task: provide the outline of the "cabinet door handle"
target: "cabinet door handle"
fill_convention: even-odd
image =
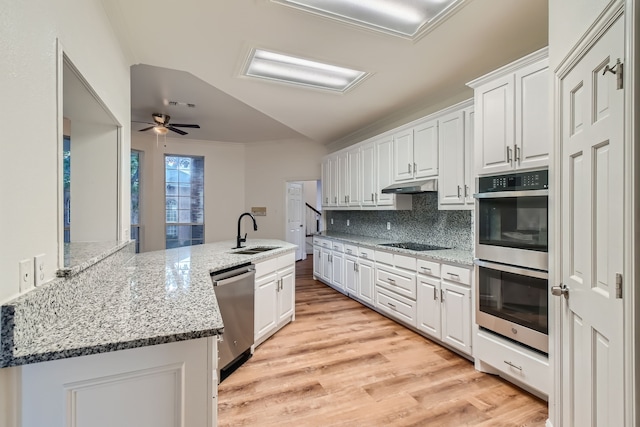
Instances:
[[[415,175],[417,168],[417,163],[414,162],[413,165],[413,172]]]
[[[440,296],[441,302],[444,302],[445,300],[444,296],[444,292],[441,288],[440,292]]]
[[[352,250],[350,249],[346,249],[346,250],[348,254],[352,254]]]
[[[335,196],[334,199],[334,203],[337,204],[337,196]]]
[[[410,162],[408,165],[408,173],[411,174],[412,172],[412,166]]]
[[[461,187],[459,184],[457,187],[457,197],[460,198],[461,198]]]
[[[468,198],[469,188],[466,184],[464,187],[464,194],[465,198]]]
[[[394,285],[395,285],[395,280],[391,278],[388,278],[387,281]]]
[[[395,309],[397,307],[395,305],[389,302],[387,304],[391,307]]]
[[[432,269],[428,267],[422,266],[421,268],[426,271],[430,273],[432,272]]]
[[[515,145],[515,159],[518,164],[520,164],[521,160],[520,156],[521,150],[519,146]]]
[[[456,280],[460,280],[460,276],[457,274],[448,272],[447,274],[452,278],[455,278]]]
[[[361,257],[366,258],[368,257],[367,253],[361,253],[361,255],[360,253]]]
[[[512,158],[511,154],[512,148],[508,146],[507,147],[507,162],[510,163],[512,162]]]
[[[375,197],[375,201],[377,204],[378,200],[378,195],[376,192]]]
[[[509,361],[504,360],[506,361],[503,362],[511,367],[516,369],[522,371],[522,367],[520,366],[518,366]]]
[[[371,201],[374,202],[374,193],[371,193]]]
[[[436,302],[438,299],[437,294],[437,290],[434,286],[433,291],[433,298]]]

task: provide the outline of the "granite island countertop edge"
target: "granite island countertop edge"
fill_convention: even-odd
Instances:
[[[137,254],[113,273],[113,277],[83,280],[81,275],[56,279],[59,283],[51,286],[65,286],[64,280],[76,282],[79,289],[73,292],[81,297],[67,304],[68,310],[56,309],[54,315],[46,312],[51,301],[42,301],[44,309],[33,310],[39,296],[51,294],[53,287],[46,292],[37,289],[2,305],[2,339],[0,351],[0,368],[61,359],[199,338],[221,334],[224,327],[210,279],[210,272],[247,263],[255,263],[294,251],[296,246],[284,241],[269,239],[251,239],[246,244],[247,248],[258,246],[278,246],[274,250],[253,255],[232,255],[234,242],[230,241]],[[43,312],[44,319],[22,319],[20,314],[36,315]],[[184,319],[175,320],[176,315],[189,312]]]

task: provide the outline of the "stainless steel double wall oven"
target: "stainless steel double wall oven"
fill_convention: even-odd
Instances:
[[[541,170],[496,176],[481,177],[477,179],[476,210],[476,263],[478,272],[476,287],[476,320],[479,326],[547,354],[548,352],[548,170]]]

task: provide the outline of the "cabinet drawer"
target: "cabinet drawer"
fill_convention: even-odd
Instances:
[[[436,262],[421,259],[417,259],[417,269],[418,273],[435,277],[440,278],[440,264]]]
[[[360,255],[359,254],[358,251],[358,247],[354,245],[349,244],[345,244],[344,247],[344,252],[349,255],[356,256]]]
[[[332,241],[331,244],[331,249],[335,251],[342,252],[344,252],[344,244],[340,242]]]
[[[415,300],[416,298],[416,276],[403,271],[388,267],[377,267],[377,279],[376,284],[384,287],[408,298]]]
[[[376,306],[382,311],[397,319],[414,327],[416,327],[416,304],[415,302],[389,292],[382,288],[376,286]]]
[[[315,246],[316,245],[317,245],[328,248],[330,247],[330,241],[329,241],[326,239],[314,236],[313,242]]]
[[[361,247],[358,248],[359,256],[362,258],[368,259],[372,261],[376,260],[375,259],[375,251],[372,249]]]
[[[406,269],[415,272],[416,270],[416,258],[414,257],[404,255],[394,254],[393,257],[395,267]]]
[[[292,252],[281,256],[277,258],[277,269],[281,270],[285,268],[290,267],[295,264],[295,252]]]
[[[393,255],[392,253],[376,250],[375,253],[375,258],[376,262],[387,264],[392,266],[393,265]]]
[[[514,379],[543,393],[548,395],[550,390],[550,379],[551,375],[549,363],[547,358],[534,352],[518,346],[484,331],[479,331],[476,336],[474,352],[474,357],[504,373],[505,375]]]
[[[450,281],[463,284],[470,285],[470,279],[471,275],[470,273],[470,269],[465,268],[446,264],[442,264],[441,270],[442,274],[442,279]]]

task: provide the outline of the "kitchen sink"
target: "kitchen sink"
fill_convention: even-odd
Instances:
[[[253,255],[273,250],[281,248],[279,247],[253,247],[255,248],[250,248],[242,249],[237,251],[231,252],[232,254],[249,255]]]

